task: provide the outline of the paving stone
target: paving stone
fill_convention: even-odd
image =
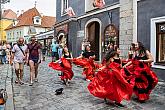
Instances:
[[[14,98],[15,110],[164,110],[165,104],[165,82],[161,80],[160,81],[159,83],[152,92],[150,96],[150,100],[146,101],[145,103],[141,103],[137,102],[133,97],[131,101],[123,101],[122,104],[126,106],[123,108],[118,107],[111,103],[109,104],[105,104],[103,99],[98,98],[91,95],[87,89],[87,84],[88,86],[89,82],[86,82],[82,76],[82,68],[73,65],[73,70],[75,75],[74,77],[68,86],[63,85],[58,75],[60,72],[53,70],[47,66],[50,59],[49,60],[44,62],[40,65],[39,72],[39,77],[38,75],[39,82],[34,84],[31,88],[28,84],[29,82],[29,67],[25,65],[24,78],[24,82],[27,84],[22,85],[14,84],[13,82],[13,90]],[[61,87],[65,88],[64,89],[63,94],[59,95],[55,95],[55,90]],[[0,73],[1,71],[0,79],[5,79],[6,71],[4,71],[0,70]],[[3,65],[3,69],[4,68],[7,68],[7,65]],[[0,82],[4,82],[5,81],[0,80]],[[0,86],[4,84],[0,83]],[[0,64],[0,69],[2,68]],[[14,76],[14,81],[15,79],[15,74]]]

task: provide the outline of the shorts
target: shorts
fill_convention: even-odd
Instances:
[[[32,57],[28,59],[31,60],[35,63],[38,63],[39,57]]]
[[[15,70],[23,70],[24,66],[24,63],[14,62],[14,66]]]

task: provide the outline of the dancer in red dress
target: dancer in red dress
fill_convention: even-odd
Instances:
[[[108,99],[115,102],[115,104],[120,105],[118,106],[122,106],[124,105],[120,104],[123,99],[128,100],[130,100],[132,94],[133,88],[125,79],[120,72],[120,69],[119,69],[121,65],[115,62],[114,63],[114,58],[117,54],[117,52],[113,50],[110,50],[105,57],[106,61],[106,65],[99,69],[98,73],[96,75],[93,79],[92,82],[89,83],[88,88],[89,92],[93,95],[97,97],[102,98],[106,101],[108,101],[105,99]]]
[[[63,49],[63,55],[61,59],[54,63],[55,62],[50,63],[49,66],[56,70],[58,70],[62,72],[60,76],[61,76],[61,80],[63,81],[65,85],[68,85],[68,80],[71,80],[74,74],[73,75],[72,67],[71,63],[72,57],[71,53],[69,52],[67,47],[66,45]]]
[[[84,69],[82,74],[85,76],[87,81],[91,81],[95,75],[95,69],[99,67],[94,61],[95,57],[95,56],[94,52],[90,50],[90,46],[88,44],[85,48],[85,52],[79,57],[73,60],[73,64],[74,63],[77,65],[79,65],[83,67]]]
[[[151,62],[153,62],[153,58],[150,52],[147,50],[145,48],[141,42],[137,42],[136,44],[135,42],[135,50],[133,60],[127,63],[124,67],[128,69],[128,70],[132,72],[131,73],[135,75],[136,78],[135,79],[134,93],[135,93],[137,97],[140,102],[143,102],[149,99],[149,96],[151,92],[154,88],[158,82],[158,79],[155,73],[151,70],[150,69]]]

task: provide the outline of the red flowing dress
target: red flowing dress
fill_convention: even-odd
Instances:
[[[73,62],[74,64],[82,66],[84,69],[82,75],[83,75],[87,78],[86,79],[92,80],[95,75],[95,69],[96,69],[100,66],[93,61],[95,60],[91,58],[87,59],[89,58],[83,58],[75,59],[77,58],[73,59]]]
[[[54,68],[52,69],[57,70],[63,72],[63,75],[61,76],[61,80],[67,79],[71,80],[72,79],[74,74],[72,70],[72,66],[70,62],[70,60],[69,62],[66,58],[62,57],[64,58],[61,58],[61,63],[58,62],[56,63],[53,62],[49,63],[49,67]]]
[[[149,99],[149,96],[152,90],[153,88],[154,90],[154,88],[158,82],[158,79],[155,73],[151,70],[149,65],[145,63],[144,63],[137,61],[141,59],[144,60],[148,58],[146,56],[142,57],[135,56],[134,60],[132,60],[132,64],[126,68],[128,69],[126,70],[129,70],[131,74],[135,75],[135,81],[134,92],[138,98],[139,101],[144,101]]]
[[[119,103],[124,99],[129,101],[132,95],[133,90],[133,86],[127,82],[120,72],[121,71],[117,68],[120,66],[118,63],[113,62],[100,71],[98,71],[98,72],[91,82],[89,83],[88,88],[89,92],[93,95],[97,97],[102,98],[111,99],[109,100],[115,101]]]

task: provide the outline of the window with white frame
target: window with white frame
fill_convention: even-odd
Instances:
[[[160,63],[161,65],[163,63],[164,65],[165,61],[165,22],[161,22],[163,23],[157,23],[156,26],[156,34],[157,32],[156,37],[156,63]]]
[[[66,11],[65,11],[68,7],[68,0],[61,0],[61,15],[66,15]]]

